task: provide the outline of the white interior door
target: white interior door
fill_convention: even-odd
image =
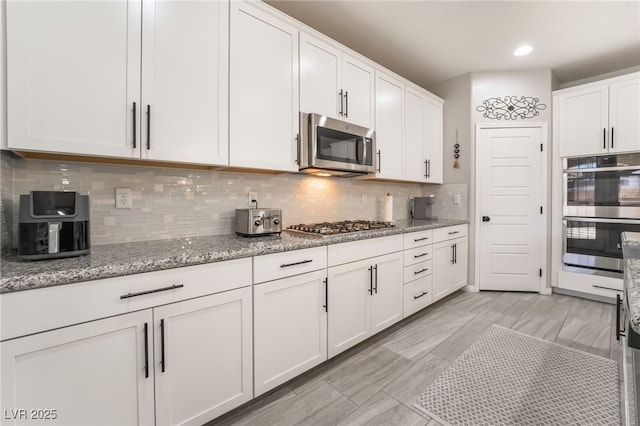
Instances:
[[[540,287],[546,238],[544,213],[544,196],[546,181],[546,172],[543,168],[543,156],[547,154],[540,149],[546,145],[546,130],[541,127],[528,127],[479,128],[477,134],[477,156],[478,213],[482,218],[479,224],[479,255],[479,286],[481,290],[539,291]]]

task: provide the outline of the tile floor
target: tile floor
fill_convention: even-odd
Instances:
[[[295,379],[211,422],[210,425],[422,425],[435,426],[439,424],[411,406],[415,397],[430,385],[449,364],[490,325],[495,324],[571,347],[617,360],[620,346],[615,337],[615,306],[558,294],[547,296],[529,293],[483,292],[477,293],[457,292]]]

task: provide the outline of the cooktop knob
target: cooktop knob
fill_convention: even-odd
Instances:
[[[274,218],[273,221],[274,224],[277,225],[281,222],[279,220],[278,218]]]
[[[262,223],[261,220],[256,220],[254,223],[255,226],[257,227],[261,226]]]

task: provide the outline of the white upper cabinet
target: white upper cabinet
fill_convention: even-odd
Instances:
[[[637,119],[640,115],[640,74],[636,73],[628,76],[612,79],[597,83],[563,90],[558,93],[558,123],[555,123],[558,133],[559,152],[562,157],[635,151],[640,150],[640,133]]]
[[[343,82],[342,87],[344,91],[344,117],[346,121],[369,128],[374,127],[374,69],[369,65],[343,53],[343,65],[342,70]]]
[[[17,149],[122,157],[136,157],[132,148],[133,134],[133,103],[139,101],[140,75],[141,1],[97,2],[53,2],[10,1],[6,3],[7,23],[7,42],[8,148]]]
[[[332,45],[304,33],[300,33],[300,111],[308,113],[316,113],[343,120],[366,127],[373,127],[374,70],[371,66],[348,55]]]
[[[404,117],[405,123],[404,146],[405,150],[404,165],[404,173],[405,179],[418,182],[427,182],[427,174],[428,162],[426,158],[426,103],[425,96],[420,92],[412,88],[407,86],[405,92],[405,112]]]
[[[230,166],[283,171],[297,171],[297,138],[299,130],[298,71],[298,33],[297,29],[258,8],[243,2],[232,2],[230,19],[230,162]]]
[[[375,89],[375,122],[377,153],[377,171],[375,176],[379,178],[403,180],[403,139],[404,121],[403,117],[404,105],[404,84],[399,80],[376,70]]]
[[[427,96],[425,99],[425,131],[426,135],[425,146],[425,152],[427,175],[426,181],[429,183],[443,183],[443,101]]]
[[[112,2],[7,2],[8,105],[8,148],[85,155],[133,158],[226,165],[228,161],[227,118],[228,4],[224,2],[134,1]]]
[[[640,74],[637,74],[635,79],[611,84],[609,87],[609,124],[611,129],[610,152],[623,152],[636,151],[640,150]]]
[[[142,158],[169,161],[226,165],[228,161],[227,107],[228,95],[228,3],[223,1],[143,1],[142,48],[142,99],[140,111],[142,119]]]

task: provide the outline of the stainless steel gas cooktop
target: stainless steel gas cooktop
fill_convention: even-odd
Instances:
[[[395,225],[389,222],[375,221],[358,220],[354,221],[328,222],[309,224],[302,224],[289,226],[286,230],[291,232],[304,234],[308,235],[323,236],[370,230],[382,229],[395,227]]]

